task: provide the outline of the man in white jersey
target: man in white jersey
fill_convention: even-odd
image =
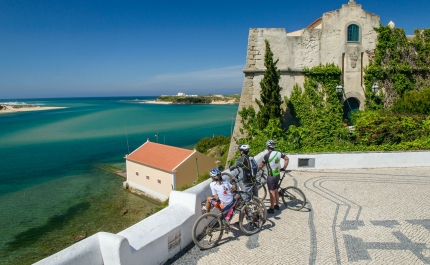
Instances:
[[[208,196],[206,202],[206,212],[210,212],[212,205],[222,211],[227,211],[233,206],[236,201],[231,191],[234,191],[234,187],[230,183],[229,181],[223,181],[221,177],[221,171],[215,168],[210,171],[210,175],[212,178],[213,182],[210,183],[210,187],[212,192],[212,196]]]
[[[279,204],[278,206],[279,198],[279,194],[278,192],[280,176],[280,171],[285,170],[289,162],[289,158],[280,152],[275,150],[276,143],[272,140],[267,140],[266,144],[268,152],[264,157],[258,168],[260,171],[265,165],[267,169],[267,183],[269,191],[270,199],[271,206],[267,212],[272,214],[274,213],[274,209],[279,210]],[[280,160],[282,159],[284,159],[284,165],[281,169]]]

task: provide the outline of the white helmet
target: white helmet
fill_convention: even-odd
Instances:
[[[271,148],[269,149],[274,149],[276,145],[276,143],[272,140],[268,140],[266,143],[266,147]]]
[[[250,148],[250,146],[246,144],[243,144],[238,147],[238,148],[240,151],[249,152]]]
[[[213,178],[211,179],[220,178],[221,176],[221,172],[218,168],[214,168],[210,170],[210,176]]]

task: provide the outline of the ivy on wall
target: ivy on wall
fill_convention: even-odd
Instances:
[[[265,143],[269,138],[277,141],[277,149],[291,153],[314,152],[371,151],[416,150],[430,149],[430,116],[423,114],[419,114],[423,108],[419,108],[418,114],[394,112],[390,110],[369,110],[356,112],[351,116],[355,128],[351,131],[343,122],[343,108],[340,96],[336,93],[335,88],[338,84],[341,73],[340,69],[335,64],[327,64],[304,70],[305,80],[303,88],[295,85],[289,98],[284,99],[296,124],[284,129],[278,119],[270,119],[265,129],[259,129],[257,121],[257,114],[252,106],[242,108],[239,112],[243,126],[241,130],[245,137],[236,141],[240,144],[245,143],[251,145],[251,154],[256,154],[265,149]],[[420,94],[407,101],[407,105],[401,105],[405,108],[415,106],[413,99],[424,99],[423,93],[430,95],[430,90],[423,89]],[[424,106],[430,106],[430,103]],[[409,95],[408,91],[405,95]]]
[[[302,88],[296,84],[289,98],[283,99],[296,124],[283,128],[279,118],[269,117],[265,126],[258,122],[259,115],[252,106],[242,108],[239,112],[242,125],[241,133],[247,136],[241,139],[235,139],[238,144],[246,143],[250,145],[252,154],[258,153],[265,149],[265,142],[269,139],[277,140],[277,149],[290,153],[309,152],[372,151],[417,150],[430,149],[430,29],[416,30],[413,38],[407,37],[403,29],[381,26],[375,29],[378,33],[378,43],[375,51],[368,53],[371,62],[365,69],[364,79],[366,99],[366,111],[360,111],[352,114],[353,129],[348,128],[343,122],[343,106],[341,102],[341,96],[336,93],[335,88],[339,83],[341,71],[337,65],[330,64],[304,69],[305,82]],[[380,88],[378,94],[373,93],[372,86],[375,82]],[[279,91],[270,90],[266,93],[279,95]]]
[[[343,107],[341,103],[340,96],[336,93],[335,88],[339,83],[341,72],[340,68],[333,64],[315,66],[312,69],[306,68],[302,71],[305,77],[304,89],[295,84],[289,99],[285,99],[293,117],[297,121],[298,126],[293,125],[289,128],[292,138],[297,144],[298,149],[304,146],[311,147],[324,146],[332,143],[338,139],[344,139],[347,132],[343,124]]]
[[[413,37],[407,37],[403,28],[392,28],[382,25],[378,28],[375,28],[378,34],[378,42],[374,52],[368,52],[370,63],[365,69],[364,83],[366,88],[366,108],[374,110],[377,109],[387,109],[391,107],[395,101],[403,96],[406,91],[419,90],[430,87],[430,29],[419,30],[415,30]],[[371,87],[375,82],[382,88],[378,94],[374,94]]]
[[[348,129],[343,125],[343,109],[340,96],[336,93],[335,88],[339,83],[341,72],[340,68],[333,64],[315,66],[310,69],[306,67],[303,71],[305,77],[304,88],[295,85],[289,98],[284,99],[291,114],[297,125],[290,125],[287,129],[283,128],[279,119],[273,118],[269,120],[266,127],[262,129],[259,128],[257,120],[257,114],[252,106],[242,108],[239,113],[243,127],[240,132],[246,135],[244,138],[236,140],[239,144],[246,143],[251,144],[251,152],[258,153],[265,149],[265,142],[269,139],[274,139],[277,143],[277,147],[281,150],[287,150],[295,152],[314,152],[326,150],[327,146],[337,146],[348,141],[349,133]]]

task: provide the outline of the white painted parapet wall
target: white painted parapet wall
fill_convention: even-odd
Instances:
[[[140,222],[116,234],[100,232],[36,263],[38,265],[61,265],[75,265],[90,264],[94,265],[135,264],[161,264],[167,261],[192,242],[191,230],[195,221],[201,214],[201,202],[207,198],[210,194],[209,184],[212,180],[208,180],[183,192],[175,191],[170,192],[169,206],[153,215],[146,218]]]
[[[430,151],[405,151],[403,152],[391,152],[343,153],[306,154],[298,154],[288,155],[289,159],[289,164],[287,169],[294,170],[325,169],[337,169],[360,168],[381,168],[404,167],[421,167],[430,166]],[[256,162],[260,162],[262,157],[262,153],[260,153],[261,159]],[[298,165],[300,160],[302,165]],[[281,162],[283,164],[282,159]]]
[[[192,242],[191,230],[195,221],[201,214],[201,203],[210,193],[209,184],[211,180],[208,180],[183,192],[173,191],[170,195],[169,206],[159,212],[124,230],[117,234],[101,232],[87,238],[59,252],[36,263],[38,265],[90,265],[101,265],[120,264],[124,265],[139,264],[162,264],[182,250]],[[296,170],[325,169],[368,168],[393,167],[413,167],[430,166],[430,151],[421,152],[385,152],[351,153],[305,154],[288,155],[290,159],[288,169]],[[256,162],[260,163],[266,151],[255,156]],[[303,165],[309,166],[299,166],[299,159]]]

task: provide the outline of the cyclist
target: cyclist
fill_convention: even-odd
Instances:
[[[278,206],[279,198],[279,194],[278,192],[280,176],[280,171],[285,170],[289,162],[289,158],[285,155],[280,152],[275,150],[276,143],[272,140],[267,140],[266,145],[268,152],[264,157],[258,168],[260,171],[265,165],[267,169],[267,183],[269,191],[270,199],[270,207],[267,213],[274,213],[274,209],[279,210],[279,204]],[[284,165],[281,169],[280,160],[282,159],[284,159]]]
[[[231,191],[234,191],[234,187],[227,181],[223,181],[221,177],[221,172],[218,168],[214,168],[210,170],[210,175],[213,181],[209,184],[212,192],[212,196],[208,196],[206,202],[206,212],[210,212],[212,206],[216,207],[221,211],[225,211],[229,209],[233,206],[236,201]]]
[[[251,172],[252,168],[251,167],[251,163],[249,155],[250,146],[247,144],[243,144],[238,147],[241,155],[236,161],[236,162],[235,166],[238,167],[242,168],[243,172],[243,189],[245,192],[249,192],[253,187],[253,195],[257,197],[258,197],[258,190],[256,186],[253,186],[255,180]]]

